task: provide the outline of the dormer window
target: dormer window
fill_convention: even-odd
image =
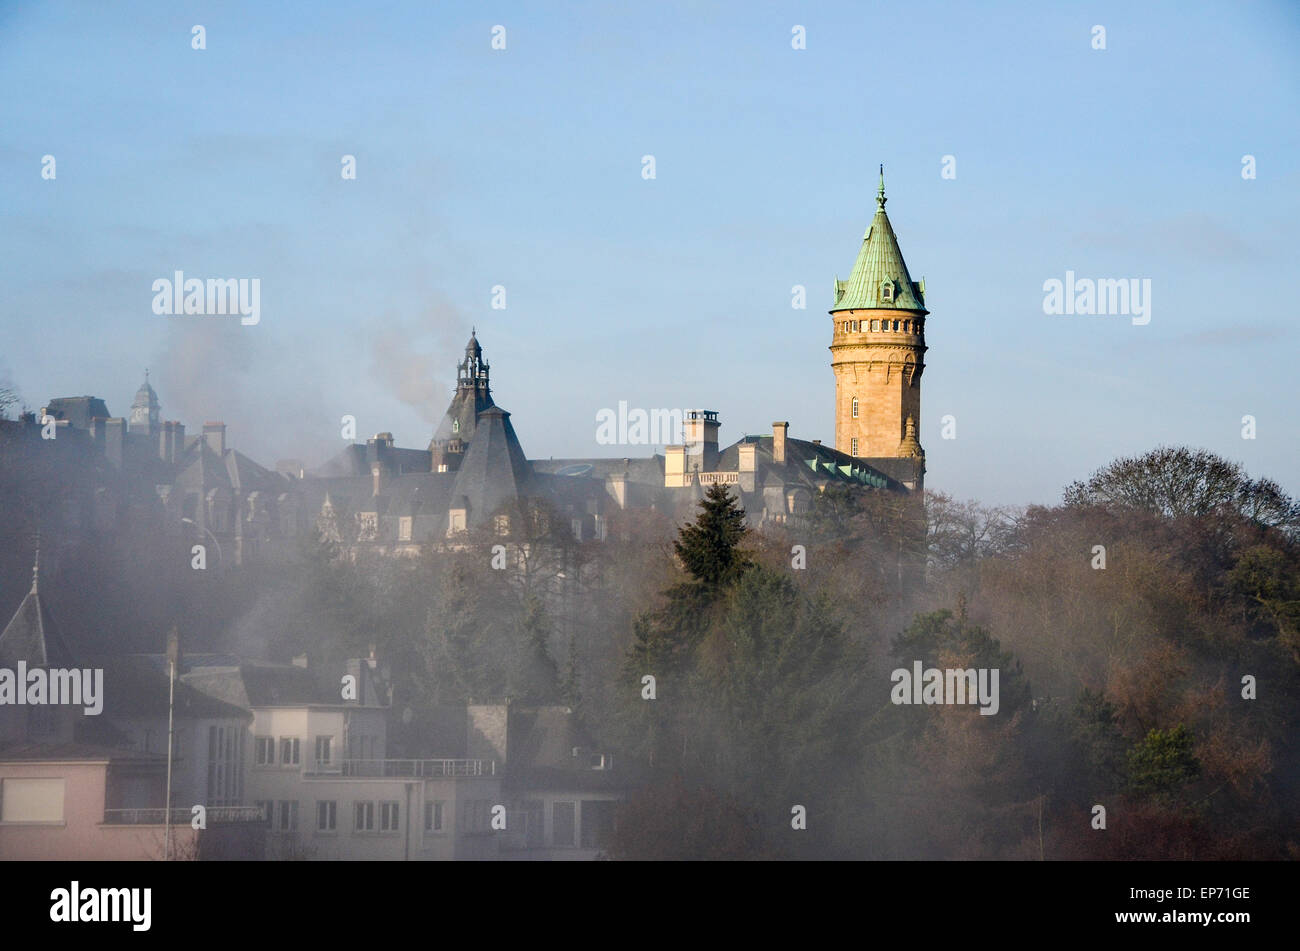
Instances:
[[[458,419],[453,419],[452,430],[453,433],[459,433],[460,424]]]
[[[880,295],[882,302],[894,302],[894,286],[892,281],[886,281],[882,283],[880,290]]]

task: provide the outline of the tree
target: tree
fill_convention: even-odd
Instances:
[[[1268,527],[1295,528],[1300,521],[1300,505],[1285,494],[1277,483],[1266,479],[1251,480],[1242,465],[1205,450],[1195,450],[1185,447],[1159,447],[1141,456],[1118,459],[1092,474],[1087,481],[1076,481],[1065,490],[1064,501],[1067,506],[1095,506],[1142,509],[1168,518],[1203,517],[1227,512]]]
[[[674,548],[683,565],[697,582],[710,586],[724,585],[736,580],[752,563],[750,556],[738,547],[749,532],[744,523],[745,513],[737,498],[732,497],[725,485],[715,484],[708,489],[704,498],[698,504],[701,510],[694,523],[682,527]]]
[[[1200,774],[1200,765],[1193,752],[1193,737],[1183,724],[1166,731],[1151,729],[1147,735],[1128,755],[1129,783],[1134,792],[1161,800],[1171,799],[1183,786]]]

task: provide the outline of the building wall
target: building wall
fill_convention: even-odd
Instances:
[[[858,458],[897,458],[906,418],[911,415],[921,430],[920,381],[925,346],[923,334],[894,331],[843,331],[844,321],[857,321],[861,326],[875,320],[908,321],[914,327],[919,315],[913,312],[894,310],[854,310],[833,312],[832,368],[836,378],[835,449],[852,454],[852,439],[858,438]],[[855,395],[859,401],[859,416],[852,417],[852,400]]]
[[[4,780],[12,778],[60,778],[64,780],[64,817],[61,822],[12,824],[0,822],[0,860],[159,860],[164,855],[164,826],[116,826],[103,824],[105,805],[109,798],[107,763],[94,763],[0,763],[0,796],[3,792]],[[198,833],[186,825],[172,827],[174,854],[185,855],[197,850]]]

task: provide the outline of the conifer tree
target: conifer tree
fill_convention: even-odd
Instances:
[[[701,510],[694,523],[682,527],[674,544],[675,550],[687,571],[700,583],[711,586],[725,585],[735,581],[752,564],[749,555],[738,547],[749,533],[744,523],[745,512],[724,485],[714,484],[708,489],[705,498],[698,503]]]

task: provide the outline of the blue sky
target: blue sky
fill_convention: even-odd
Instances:
[[[531,457],[643,454],[595,443],[600,408],[704,406],[719,411],[724,444],[786,418],[795,437],[833,441],[833,384],[829,363],[831,279],[847,276],[873,211],[877,164],[885,163],[890,216],[914,279],[927,278],[927,354],[921,431],[930,487],[992,503],[1056,502],[1064,485],[1115,457],[1166,443],[1209,447],[1300,494],[1295,261],[1300,233],[1300,5],[1289,3],[906,4],[441,4],[11,3],[0,8],[1,370],[34,408],[54,395],[98,394],[123,415],[147,365],[168,419],[226,419],[232,443],[266,464],[295,455],[313,464],[340,448],[339,417],[355,414],[361,436],[388,429],[402,445],[425,447],[454,383],[454,364],[473,324],[492,364],[494,391]],[[260,278],[261,323],[155,316],[151,283],[179,269],[194,277]],[[1078,276],[1152,280],[1152,321],[1043,314],[1043,281]],[[357,180],[340,178],[341,155],[356,155]],[[808,287],[808,309],[791,309],[794,284]],[[1241,439],[1243,415],[1257,417],[1257,439]],[[940,438],[942,416],[956,416],[956,440]],[[806,27],[807,50],[791,49],[793,25]],[[192,25],[205,26],[207,49],[191,49]],[[507,288],[507,309],[489,307],[495,284]],[[41,179],[44,154],[56,156],[57,179]],[[657,178],[642,179],[641,156],[655,155]],[[940,178],[943,155],[956,156],[956,179]],[[506,27],[506,50],[490,49],[495,24]],[[1245,154],[1256,156],[1257,179],[1240,175]],[[1106,50],[1091,48],[1095,24],[1106,27]]]

